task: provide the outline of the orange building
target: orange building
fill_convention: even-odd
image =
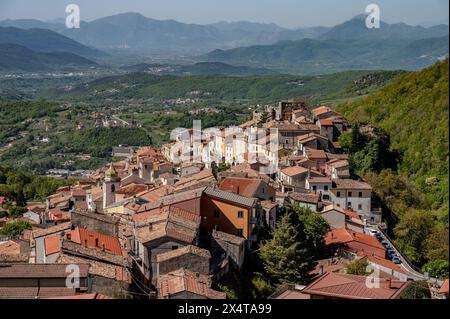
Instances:
[[[209,187],[205,189],[201,202],[201,211],[202,221],[201,225],[202,229],[211,233],[213,229],[234,235],[240,236],[251,241],[256,241],[256,237],[252,232],[258,221],[258,199],[245,197],[229,192]]]

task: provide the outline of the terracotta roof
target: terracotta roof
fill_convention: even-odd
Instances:
[[[0,287],[0,299],[34,299],[47,298],[55,296],[73,295],[77,292],[74,288],[56,287]]]
[[[364,276],[360,276],[327,272],[305,288],[302,292],[313,295],[317,295],[330,298],[355,299],[394,299],[398,298],[400,293],[407,287],[408,283],[384,278],[380,278],[380,287],[368,287],[366,283],[368,277]]]
[[[372,190],[372,187],[368,184],[364,182],[359,181],[350,179],[334,179],[333,182],[333,188],[336,189],[351,189],[368,190]]]
[[[323,119],[319,121],[320,125],[323,126],[331,126],[335,125],[333,123],[333,119]]]
[[[112,297],[96,293],[85,293],[87,294],[81,294],[64,296],[52,297],[46,299],[114,299]]]
[[[308,171],[308,169],[300,166],[290,166],[292,167],[288,167],[281,170],[282,173],[290,177],[295,176],[309,172]]]
[[[95,231],[80,227],[76,227],[75,229],[70,232],[71,236],[70,240],[75,243],[85,245],[90,248],[103,249],[103,245],[106,252],[116,255],[122,255],[122,251],[119,240],[118,238],[100,233]]]
[[[321,106],[317,108],[316,108],[311,111],[315,116],[318,116],[329,112],[333,110],[332,109],[326,106]]]
[[[211,255],[209,251],[192,245],[188,245],[183,247],[163,253],[161,253],[156,256],[156,260],[157,262],[161,262],[165,261],[187,254],[192,254],[205,258],[209,260],[211,257]]]
[[[186,269],[180,269],[164,275],[163,275],[158,278],[158,294],[160,298],[170,298],[170,296],[183,292],[188,292],[202,296],[203,296],[209,299],[225,299],[226,297],[225,293],[216,291],[210,288],[210,281],[209,276],[192,272]]]
[[[127,185],[119,188],[116,192],[116,194],[122,194],[130,197],[147,190],[148,189],[147,185],[143,184],[142,184],[131,183]]]
[[[60,243],[61,237],[59,236],[50,236],[52,237],[48,237],[44,238],[45,255],[47,256],[58,252],[60,251]]]
[[[41,229],[33,231],[32,233],[32,237],[35,238],[36,238],[49,235],[56,233],[58,233],[65,230],[70,229],[71,225],[70,221],[66,223],[62,223],[45,229]]]
[[[8,241],[0,242],[0,254],[19,254],[21,253],[21,249],[20,244],[14,241],[10,240]]]
[[[240,245],[244,243],[245,241],[246,240],[242,237],[219,231],[213,230],[212,236],[216,239],[231,243],[235,245]]]
[[[246,197],[255,197],[256,193],[258,189],[263,183],[265,184],[262,180],[258,179],[241,178],[231,177],[227,177],[218,185],[219,189],[226,191],[230,191],[239,195]]]
[[[360,220],[359,216],[357,213],[347,209],[344,209],[333,204],[325,206],[321,213],[324,213],[333,210],[340,212],[343,214],[347,215],[349,218],[353,218],[359,220]]]
[[[325,241],[326,245],[340,244],[344,244],[346,243],[355,241],[375,248],[385,250],[385,248],[375,237],[368,235],[360,233],[344,228],[340,228],[331,230],[327,233],[325,237]]]
[[[306,148],[306,155],[308,158],[309,159],[327,159],[326,153],[322,150],[318,150],[314,149]]]
[[[67,273],[66,268],[69,264],[12,264],[10,265],[0,265],[0,278],[67,278]],[[87,277],[88,273],[89,265],[79,264],[80,272],[80,277]]]
[[[406,274],[406,272],[398,265],[389,260],[381,258],[377,256],[366,255],[365,257],[371,262],[378,265],[388,268],[400,273]]]
[[[449,292],[449,279],[446,279],[443,284],[440,288],[438,292],[438,293],[443,294],[448,294]]]
[[[273,202],[270,200],[265,200],[260,202],[261,206],[265,209],[269,209],[269,210],[278,205],[278,203],[277,202]]]
[[[319,202],[320,198],[320,194],[316,193],[299,193],[293,192],[288,194],[288,197],[297,202],[300,202],[312,204],[316,204]]]

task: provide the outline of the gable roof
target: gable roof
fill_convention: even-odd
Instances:
[[[288,167],[281,170],[282,173],[286,175],[291,177],[296,176],[302,174],[304,174],[308,172],[308,169],[301,166],[290,166],[292,167]]]
[[[266,184],[260,179],[239,178],[237,177],[227,177],[218,185],[219,189],[226,191],[230,191],[236,194],[246,197],[255,197],[257,191],[262,184]]]
[[[380,287],[368,287],[365,280],[369,277],[353,275],[327,272],[305,288],[302,292],[313,295],[317,295],[334,298],[353,299],[396,299],[403,290],[407,287],[408,283],[384,278],[380,278]]]
[[[192,272],[192,271],[185,269],[180,269],[158,277],[158,294],[160,298],[170,298],[170,296],[183,292],[188,292],[202,296],[211,299],[225,299],[226,297],[225,293],[216,291],[210,288],[210,281],[209,276]]]
[[[345,244],[351,242],[356,242],[373,247],[374,248],[381,249],[385,250],[385,247],[374,237],[361,233],[355,232],[351,230],[344,228],[336,228],[338,229],[333,229],[328,232],[325,237],[325,241],[326,245]]]
[[[217,188],[207,187],[204,192],[204,194],[213,198],[225,201],[230,203],[249,208],[253,207],[256,204],[257,200],[256,198],[251,198],[245,197],[218,189]]]
[[[122,250],[118,238],[100,233],[95,231],[80,227],[76,227],[75,229],[70,232],[71,236],[70,240],[75,243],[79,244],[84,245],[90,248],[102,249],[104,245],[104,247],[106,252],[116,255],[122,255]]]
[[[0,278],[66,278],[68,273],[65,268],[70,264],[11,264],[9,265],[0,265]],[[88,276],[89,265],[79,264],[80,273],[80,277],[84,278]]]
[[[372,187],[368,184],[364,182],[351,179],[334,179],[333,182],[333,188],[336,189],[349,189],[368,190],[372,190]]]
[[[288,194],[288,197],[292,199],[293,201],[317,205],[320,200],[320,194],[318,193],[300,193],[292,192]]]
[[[183,247],[163,253],[161,253],[156,256],[156,260],[157,262],[161,262],[169,260],[178,257],[188,254],[193,254],[198,256],[199,257],[205,258],[209,260],[211,257],[211,255],[209,251],[193,245],[188,245]]]

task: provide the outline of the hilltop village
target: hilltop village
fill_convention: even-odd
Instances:
[[[252,120],[239,126],[244,133],[241,139],[226,135],[226,129],[216,130],[208,140],[201,138],[199,143],[194,144],[194,130],[187,130],[190,138],[183,140],[188,160],[179,161],[181,153],[175,146],[181,143],[177,138],[160,148],[119,146],[113,149],[113,155],[124,159],[99,168],[92,175],[80,178],[76,185],[59,188],[56,193],[48,197],[45,205],[31,205],[22,217],[34,225],[19,237],[0,239],[0,298],[142,298],[195,298],[224,299],[228,297],[215,284],[232,269],[242,271],[249,255],[257,251],[262,230],[274,231],[287,206],[303,207],[323,216],[330,228],[324,238],[328,255],[317,260],[315,268],[310,273],[313,280],[275,291],[269,298],[292,299],[335,298],[352,299],[397,299],[413,280],[424,280],[423,275],[414,270],[392,243],[387,235],[381,209],[373,200],[372,187],[362,180],[352,179],[348,155],[343,153],[337,138],[350,127],[344,117],[325,105],[309,110],[303,102],[285,101],[254,112]],[[368,275],[348,274],[346,268],[361,259],[378,271],[378,284],[373,287],[366,284]],[[265,147],[246,133],[250,128],[268,132],[276,128],[278,141],[276,149]],[[68,265],[78,265],[80,284],[69,289],[65,285]],[[433,291],[435,297],[448,297],[448,281]],[[272,171],[263,169],[275,163],[277,168]]]

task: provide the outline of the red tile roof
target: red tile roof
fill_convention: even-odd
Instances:
[[[366,284],[368,277],[345,274],[331,273],[326,273],[306,287],[302,292],[312,295],[317,295],[330,298],[355,299],[397,299],[402,291],[407,287],[408,283],[389,279],[381,278],[380,279],[379,287],[371,287]]]
[[[282,173],[288,176],[295,176],[309,172],[308,171],[308,169],[300,166],[291,166],[293,167],[288,167],[281,170]]]
[[[77,227],[70,232],[71,236],[70,241],[83,245],[87,245],[87,247],[91,248],[95,248],[102,249],[104,244],[105,251],[115,255],[122,255],[122,250],[118,238],[100,233],[95,231],[86,229],[86,228]]]
[[[59,236],[49,236],[51,237],[47,237],[44,239],[45,255],[47,256],[56,253],[60,251],[60,241],[61,237]]]
[[[366,255],[367,259],[371,262],[378,265],[385,267],[400,273],[406,274],[406,273],[401,267],[389,260],[381,258],[377,256]]]
[[[81,294],[75,295],[63,296],[51,297],[47,299],[113,299],[112,297],[96,293],[90,293],[86,294]]]
[[[148,189],[147,185],[141,184],[131,183],[127,185],[120,188],[115,192],[118,194],[122,194],[130,197],[147,190]]]
[[[438,292],[438,293],[443,294],[448,294],[449,292],[449,279],[446,279],[441,287]]]
[[[233,177],[227,177],[219,184],[219,189],[232,192],[245,197],[255,197],[257,191],[260,186],[263,182],[262,180],[258,179],[239,178]]]
[[[333,119],[322,119],[324,120],[320,120],[319,122],[321,126],[333,126]]]
[[[334,229],[328,232],[325,238],[326,245],[341,244],[352,242],[357,242],[379,249],[385,250],[384,246],[374,237],[369,235],[364,234],[355,232],[351,230],[344,228],[337,228],[339,229]]]
[[[20,254],[21,250],[20,248],[20,244],[13,241],[9,240],[10,241],[0,242],[0,254]]]
[[[201,274],[195,273],[186,269],[180,269],[162,276],[158,280],[158,293],[160,298],[170,298],[170,296],[183,292],[188,292],[209,298],[210,299],[225,299],[226,295],[224,293],[216,291],[210,288],[208,276]]]
[[[0,299],[30,299],[47,298],[55,296],[73,295],[77,292],[74,288],[56,287],[0,287]]]

